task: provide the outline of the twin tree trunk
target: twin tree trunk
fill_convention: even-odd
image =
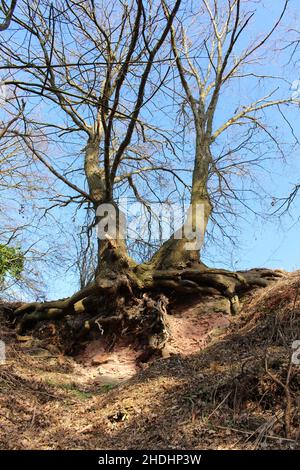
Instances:
[[[209,198],[207,186],[210,157],[210,149],[204,140],[197,137],[194,164],[190,205],[186,218],[184,226],[167,241],[162,246],[149,262],[144,265],[156,270],[177,268],[199,264],[200,251],[211,212],[211,204]],[[105,171],[99,167],[99,151],[101,139],[99,133],[90,137],[86,146],[85,169],[90,195],[94,202],[94,208],[96,215],[96,224],[101,222],[101,217],[96,214],[103,203],[109,203],[114,205],[118,223],[120,213],[118,207],[114,204],[112,194],[107,194],[105,180]],[[110,236],[108,240],[98,238],[98,266],[96,275],[108,275],[110,270],[114,271],[120,268],[120,258],[123,264],[122,273],[126,267],[131,267],[135,264],[129,257],[127,253],[125,239],[118,237],[113,239]]]
[[[119,232],[119,209],[113,200],[113,195],[107,191],[105,176],[105,170],[100,167],[99,156],[101,137],[101,129],[97,133],[89,137],[85,151],[85,157],[84,168],[89,190],[89,194],[93,202],[93,207],[95,214],[96,227],[100,222],[104,214],[100,215],[103,211],[99,211],[104,204],[111,205],[115,208],[117,227],[117,235]],[[95,276],[102,275],[109,275],[109,272],[121,269],[122,273],[131,264],[127,252],[125,240],[121,237],[112,237],[108,235],[107,239],[97,237],[97,268]]]
[[[209,147],[205,140],[197,137],[196,141],[196,145],[190,202],[190,206],[187,212],[183,227],[176,232],[170,239],[166,241],[153,257],[150,263],[154,265],[156,269],[168,269],[190,267],[200,265],[200,252],[203,244],[208,222],[211,214],[212,208],[208,192],[209,165],[211,161],[211,156]]]
[[[166,306],[169,303],[165,293],[175,299],[177,294],[224,295],[230,300],[232,313],[237,313],[239,304],[237,293],[252,286],[265,286],[272,280],[283,274],[267,270],[255,270],[244,273],[234,273],[221,269],[210,269],[200,262],[200,252],[212,208],[207,187],[211,157],[209,145],[202,139],[197,138],[195,161],[193,172],[190,207],[182,230],[176,231],[170,239],[165,242],[149,262],[138,265],[129,257],[124,238],[118,236],[121,211],[113,201],[113,196],[107,192],[105,172],[99,165],[100,137],[91,137],[86,148],[85,169],[90,194],[96,215],[96,223],[102,223],[105,218],[103,211],[103,203],[112,204],[115,210],[117,225],[116,235],[98,238],[98,268],[92,283],[69,298],[51,302],[25,304],[15,310],[15,315],[21,319],[18,323],[20,333],[34,322],[44,319],[54,319],[73,315],[83,332],[87,332],[92,325],[106,325],[106,331],[112,331],[114,335],[125,332],[144,338],[149,352],[163,349],[168,337]],[[98,212],[99,206],[102,211]]]

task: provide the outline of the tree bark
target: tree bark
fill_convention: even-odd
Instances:
[[[101,136],[98,134],[91,134],[88,140],[87,144],[85,148],[85,153],[84,168],[87,181],[89,189],[89,193],[91,197],[94,202],[94,207],[96,210],[97,205],[101,203],[105,195],[105,186],[104,171],[100,167],[99,162],[100,150],[100,146]]]
[[[85,150],[85,156],[84,167],[89,189],[89,193],[93,202],[93,208],[95,212],[95,222],[97,230],[97,269],[94,277],[105,275],[109,277],[109,273],[123,272],[134,264],[128,255],[123,231],[124,217],[117,205],[113,200],[112,194],[107,193],[105,177],[105,171],[99,165],[101,133],[90,134]],[[102,228],[102,234],[99,233],[100,224]],[[104,235],[104,228],[106,233]]]
[[[211,160],[209,143],[198,132],[190,203],[182,233],[175,232],[162,246],[149,262],[138,266],[129,256],[122,227],[124,216],[110,194],[106,190],[104,171],[99,169],[99,157],[100,139],[94,136],[89,138],[86,148],[85,169],[90,192],[94,206],[96,221],[103,230],[106,225],[112,224],[112,230],[102,231],[98,240],[98,266],[94,282],[67,299],[41,303],[37,302],[23,305],[15,310],[20,333],[32,323],[41,320],[51,320],[71,315],[78,319],[81,330],[87,332],[91,325],[105,324],[108,332],[110,327],[122,335],[122,331],[148,339],[148,353],[162,349],[168,336],[167,317],[166,307],[168,303],[166,293],[175,298],[177,294],[222,295],[230,300],[233,315],[239,311],[238,293],[254,286],[264,286],[281,274],[267,270],[256,272],[234,273],[221,269],[208,269],[200,260],[200,252],[212,208],[208,191],[209,168]],[[105,214],[105,202],[111,215]],[[196,238],[191,240],[191,233]]]
[[[208,190],[209,167],[211,160],[211,155],[208,141],[203,136],[202,131],[197,131],[196,145],[190,202],[190,206],[186,215],[184,226],[172,235],[170,239],[166,241],[158,251],[152,258],[149,264],[156,270],[163,269],[183,268],[195,265],[205,266],[200,261],[200,252],[203,244],[208,222],[212,211],[212,205],[210,201]]]

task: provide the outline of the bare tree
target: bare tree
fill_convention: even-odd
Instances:
[[[23,116],[26,104],[7,88],[0,102],[1,119],[0,142],[0,194],[1,198],[0,221],[1,228],[0,233],[0,239],[2,274],[0,285],[1,297],[12,299],[18,298],[23,299],[34,297],[38,299],[44,297],[45,286],[43,272],[47,273],[49,267],[55,263],[57,245],[48,250],[40,241],[45,235],[46,225],[39,223],[40,211],[38,207],[44,199],[50,200],[56,194],[53,177],[51,181],[46,173],[37,167],[35,159],[30,157],[24,150],[22,142],[17,136],[26,134],[24,127]],[[39,233],[38,225],[43,226],[44,234]],[[60,252],[60,263],[62,257]]]
[[[289,36],[286,37],[281,47],[281,51],[285,51],[288,58],[287,65],[291,64],[293,68],[296,72],[297,79],[293,80],[291,87],[292,97],[295,103],[299,106],[300,102],[300,90],[299,67],[299,53],[300,37],[300,33],[299,29],[295,28],[289,28],[289,30],[292,34],[292,38]],[[297,181],[293,186],[289,194],[280,196],[282,197],[274,197],[272,203],[273,210],[272,211],[272,216],[275,214],[280,217],[285,214],[289,212],[291,208],[295,206],[295,199],[298,197],[300,189],[300,185]],[[297,177],[296,181],[299,179]]]
[[[258,145],[258,139],[274,146],[274,151],[284,157],[284,149],[280,142],[278,132],[272,124],[275,111],[285,119],[285,106],[294,103],[288,88],[279,97],[278,82],[281,78],[264,72],[260,65],[266,63],[273,52],[264,47],[278,28],[287,9],[288,1],[283,2],[281,14],[269,31],[257,39],[251,38],[250,31],[256,14],[239,0],[221,1],[204,0],[199,3],[189,2],[188,7],[196,21],[194,26],[184,18],[180,22],[173,24],[170,32],[171,44],[184,96],[183,105],[189,107],[195,140],[195,152],[190,203],[193,214],[193,225],[195,225],[196,206],[202,207],[204,215],[203,236],[209,220],[224,210],[227,215],[234,211],[231,200],[243,203],[241,191],[235,189],[236,185],[232,177],[237,175],[246,177],[248,168],[262,164],[264,157]],[[159,268],[198,262],[200,250],[185,250],[186,239],[177,240],[173,238],[164,244],[152,261]],[[226,95],[227,90],[234,90],[234,86],[242,87],[242,82],[254,89],[263,88],[262,96],[237,102],[230,94]],[[225,122],[220,123],[216,118],[226,104]],[[168,9],[165,4],[165,15],[169,17]],[[206,55],[205,61],[198,59]],[[228,101],[224,103],[224,93]],[[201,21],[204,26],[201,30]]]
[[[112,203],[120,211],[114,199],[114,191],[125,183],[138,199],[140,194],[134,183],[134,175],[165,170],[160,160],[160,166],[150,157],[149,149],[161,146],[157,136],[161,134],[161,129],[157,129],[141,114],[148,115],[147,105],[160,89],[164,78],[159,67],[165,60],[170,58],[170,48],[163,47],[173,21],[181,2],[176,0],[167,20],[161,2],[152,5],[141,0],[135,0],[127,4],[119,1],[114,8],[114,18],[110,6],[101,7],[92,1],[78,2],[68,1],[63,7],[59,2],[49,5],[47,1],[34,2],[22,1],[13,18],[14,24],[19,26],[20,40],[17,54],[5,45],[0,46],[2,56],[8,60],[5,69],[7,86],[15,87],[20,97],[30,100],[35,96],[42,102],[50,101],[56,110],[54,122],[42,120],[33,116],[33,107],[27,104],[23,119],[26,132],[13,132],[29,155],[44,166],[72,192],[65,198],[59,204],[63,205],[74,202],[80,205],[85,204],[94,211],[103,203]],[[113,240],[100,240],[98,250],[98,273],[96,281],[62,304],[51,304],[57,311],[58,315],[70,310],[78,300],[97,293],[124,290],[131,293],[131,285],[138,282],[137,276],[132,270],[136,265],[127,255],[124,241],[118,238]],[[61,171],[58,166],[63,161],[51,154],[51,146],[57,150],[66,137],[74,139],[79,150],[77,155],[70,153],[68,167]],[[41,309],[46,316],[50,306],[45,304]],[[78,170],[84,177],[78,178]],[[32,47],[28,48],[28,38]],[[40,312],[40,305],[36,310]]]
[[[128,6],[119,1],[115,20],[111,25],[111,12],[109,7],[102,9],[96,8],[94,2],[67,2],[67,8],[62,8],[59,2],[49,6],[47,2],[20,2],[20,12],[14,16],[14,22],[20,26],[22,31],[29,33],[32,48],[29,56],[26,43],[18,49],[18,55],[13,54],[3,45],[1,49],[4,57],[9,57],[8,74],[20,68],[22,79],[6,80],[7,86],[15,86],[31,96],[35,95],[52,102],[58,108],[63,124],[45,124],[31,118],[27,119],[27,134],[19,135],[29,151],[59,179],[78,195],[69,199],[90,204],[95,212],[101,203],[114,201],[113,191],[117,184],[125,182],[133,188],[132,174],[156,170],[156,165],[143,155],[140,142],[144,142],[144,147],[152,145],[148,133],[155,133],[155,129],[139,118],[141,111],[156,90],[147,90],[148,79],[158,53],[162,47],[180,3],[178,0],[175,4],[168,20],[160,27],[163,11],[161,5],[145,7],[142,1],[133,1]],[[81,147],[84,153],[83,169],[87,184],[84,189],[57,170],[37,144],[41,131],[49,143],[45,134],[59,136],[74,136],[78,133]],[[103,266],[103,243],[99,243],[99,265]],[[70,50],[69,41],[80,46]],[[103,16],[107,22],[104,26]]]
[[[203,207],[203,233],[212,214],[213,204],[222,196],[239,198],[238,194],[227,179],[231,172],[240,171],[257,160],[257,155],[247,161],[236,156],[245,147],[245,154],[260,132],[281,149],[275,135],[262,119],[262,114],[269,109],[277,109],[283,114],[282,106],[290,103],[290,97],[276,97],[277,89],[270,88],[263,96],[242,103],[221,123],[215,121],[226,86],[236,80],[269,80],[267,75],[260,76],[252,62],[278,27],[286,9],[287,1],[280,17],[262,39],[240,43],[240,39],[251,27],[253,13],[241,10],[241,0],[195,2],[184,6],[177,0],[171,8],[164,0],[152,3],[140,0],[103,7],[91,0],[78,3],[69,0],[62,5],[57,1],[50,5],[44,0],[33,3],[23,0],[13,18],[14,24],[20,26],[19,52],[0,44],[0,52],[6,59],[7,85],[15,87],[24,99],[38,97],[40,105],[50,101],[55,112],[52,121],[50,113],[46,120],[33,115],[34,106],[28,106],[23,120],[26,132],[15,133],[29,153],[69,189],[70,193],[62,197],[58,204],[66,205],[72,202],[96,212],[103,203],[114,205],[118,215],[121,211],[115,196],[125,183],[137,201],[141,199],[147,209],[147,201],[141,195],[141,187],[134,182],[135,175],[143,175],[146,181],[152,172],[169,172],[184,187],[189,185],[173,167],[155,160],[155,151],[164,149],[163,144],[172,146],[172,138],[151,122],[151,110],[149,106],[162,90],[181,100],[181,111],[190,121],[195,137],[190,211],[187,218],[191,229],[197,229],[197,206]],[[199,260],[199,247],[185,249],[190,237],[178,238],[176,234],[158,250],[149,263],[137,265],[128,255],[124,241],[117,236],[99,242],[97,274],[94,280],[67,299],[52,302],[27,304],[17,309],[16,314],[22,316],[21,329],[31,320],[59,317],[76,312],[96,312],[98,317],[91,320],[104,323],[117,322],[123,332],[124,322],[143,324],[140,330],[149,335],[152,349],[163,347],[166,336],[165,314],[167,301],[165,297],[153,298],[145,291],[159,293],[163,290],[186,293],[223,294],[229,298],[234,312],[238,304],[237,293],[253,285],[264,285],[277,274],[269,271],[238,273],[206,268]],[[186,29],[191,16],[202,21],[189,27],[189,34],[196,28],[197,44],[190,43]],[[242,131],[232,145],[230,132],[237,127]],[[207,58],[206,66],[199,66],[197,61],[204,52]],[[223,149],[218,155],[215,149],[218,142]],[[211,180],[217,189],[212,191]],[[221,140],[227,132],[228,139]]]

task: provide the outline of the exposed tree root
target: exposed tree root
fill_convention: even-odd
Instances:
[[[99,308],[103,297],[109,298],[113,298],[126,295],[132,297],[132,291],[130,282],[127,276],[123,275],[116,276],[110,272],[110,279],[104,279],[98,276],[94,283],[76,293],[71,297],[54,301],[46,302],[36,302],[23,304],[15,310],[15,316],[21,318],[20,326],[25,326],[26,323],[31,323],[39,320],[60,318],[66,315],[78,314],[87,311],[92,311]]]
[[[230,300],[232,313],[235,314],[239,312],[239,295],[244,292],[252,289],[256,287],[266,287],[271,282],[283,276],[285,273],[279,270],[259,269],[253,269],[248,271],[232,272],[222,269],[210,269],[201,265],[193,265],[193,267],[176,270],[163,270],[148,272],[145,273],[144,278],[145,287],[173,291],[173,295],[177,293],[182,294],[221,295],[226,297]]]
[[[264,287],[285,274],[281,271],[274,271],[267,269],[255,269],[247,271],[232,272],[221,269],[211,269],[196,263],[190,266],[180,269],[153,270],[151,265],[143,265],[128,269],[127,273],[106,272],[107,278],[99,275],[94,283],[68,298],[55,301],[42,303],[38,302],[21,305],[14,313],[19,333],[23,332],[35,322],[42,320],[51,320],[66,317],[73,317],[78,332],[77,337],[86,334],[93,328],[97,328],[101,333],[110,331],[118,335],[133,335],[145,345],[145,357],[140,359],[145,360],[157,351],[162,351],[169,336],[167,311],[168,297],[175,299],[183,294],[206,296],[222,295],[230,300],[232,314],[237,314],[239,310],[239,296],[244,292],[256,287]]]

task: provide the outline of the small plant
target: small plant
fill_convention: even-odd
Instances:
[[[116,386],[113,384],[108,384],[110,383],[106,384],[105,384],[101,386],[102,390],[105,392],[107,392],[114,388]]]
[[[86,400],[92,398],[92,393],[81,390],[76,387],[76,384],[72,383],[64,383],[59,385],[62,389],[72,392],[73,395],[79,399],[84,400]]]
[[[7,245],[0,244],[0,286],[4,281],[6,276],[8,275],[16,279],[20,278],[20,276],[24,268],[24,262],[25,258],[24,255],[19,247],[11,247]]]

